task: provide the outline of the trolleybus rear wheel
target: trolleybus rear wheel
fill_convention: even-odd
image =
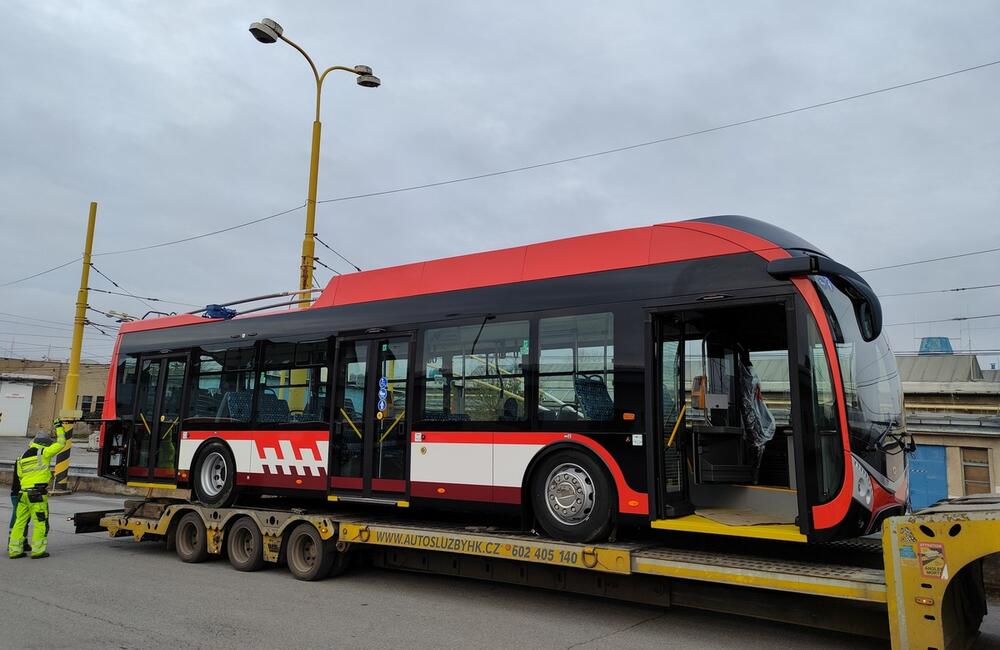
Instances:
[[[209,556],[207,545],[207,537],[205,525],[200,516],[195,512],[188,512],[182,516],[177,525],[175,533],[175,549],[178,556],[183,562],[192,563],[204,562]]]
[[[542,460],[532,474],[531,493],[534,512],[543,530],[552,537],[569,542],[590,542],[607,538],[613,525],[613,515],[614,491],[606,470],[588,454],[581,451],[568,449],[558,451]]]
[[[294,528],[289,535],[286,546],[286,555],[288,568],[295,578],[306,581],[319,580],[329,575],[338,554],[333,540],[324,541],[312,523],[304,522]]]
[[[235,462],[232,454],[227,445],[219,441],[215,441],[208,444],[200,454],[194,471],[192,475],[192,487],[199,502],[212,507],[225,507],[233,504],[236,500],[237,492],[235,485]]]
[[[240,571],[256,571],[262,568],[265,563],[263,555],[263,537],[255,522],[249,517],[240,517],[230,528],[227,534],[226,548],[230,563],[236,569]]]

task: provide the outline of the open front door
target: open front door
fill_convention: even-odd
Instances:
[[[131,435],[127,437],[128,462],[127,475],[129,481],[162,483],[169,484],[175,481],[177,459],[176,454],[186,373],[188,362],[186,354],[178,356],[143,357],[140,362],[137,380],[138,387],[131,427]]]
[[[395,336],[338,340],[336,382],[331,442],[330,495],[336,499],[349,500],[355,499],[397,502],[406,498],[407,490],[406,456],[409,436],[408,411],[411,369],[411,336]]]

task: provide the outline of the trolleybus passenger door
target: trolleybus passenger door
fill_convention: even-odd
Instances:
[[[381,337],[338,341],[336,382],[330,456],[330,493],[341,498],[397,499],[407,493],[406,471],[409,436],[408,414],[411,336],[399,337]]]
[[[658,318],[654,325],[654,362],[652,372],[654,377],[652,403],[658,414],[649,420],[654,423],[657,444],[652,446],[657,456],[654,474],[659,479],[653,482],[658,488],[657,500],[660,505],[658,516],[673,517],[689,514],[694,511],[689,500],[688,475],[686,466],[687,450],[687,438],[685,430],[686,399],[682,327],[682,321],[677,313]]]
[[[692,512],[692,508],[723,510],[767,518],[769,523],[792,523],[801,508],[796,488],[801,461],[801,426],[797,426],[792,406],[794,396],[792,363],[795,337],[794,323],[788,317],[792,305],[784,296],[767,296],[733,303],[690,306],[674,312],[655,315],[653,399],[658,448],[653,465],[660,517],[674,517]]]
[[[132,424],[133,433],[129,450],[129,466],[127,472],[129,479],[150,480],[169,483],[175,479],[176,469],[176,454],[187,365],[187,355],[162,357],[145,357],[141,359],[137,381],[138,387]]]

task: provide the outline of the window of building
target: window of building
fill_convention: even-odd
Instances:
[[[80,410],[85,414],[90,414],[93,402],[93,396],[85,395],[80,397]]]
[[[540,319],[539,324],[539,397],[538,413],[541,420],[610,421],[615,417],[614,396],[614,337],[613,314],[609,312]]]
[[[203,350],[198,354],[191,382],[188,411],[185,426],[195,423],[247,423],[251,421],[252,396],[255,383],[254,362],[254,347],[244,347],[219,350]]]
[[[265,346],[259,376],[259,390],[256,421],[263,425],[295,423],[309,423],[325,427],[328,423],[328,408],[327,393],[328,379],[327,354],[328,346],[326,341],[296,343],[272,343]]]
[[[424,393],[423,416],[424,421],[525,422],[527,417],[525,406],[525,374],[529,356],[529,321],[493,322],[428,330],[424,339]]]
[[[988,450],[979,448],[961,448],[961,454],[965,495],[987,494],[992,492],[990,474]]]
[[[104,401],[104,396],[96,396],[95,399],[94,408],[94,412],[99,415],[103,413]]]

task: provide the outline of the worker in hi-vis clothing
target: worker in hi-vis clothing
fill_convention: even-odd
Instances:
[[[52,477],[49,467],[52,460],[66,445],[66,433],[60,420],[54,421],[57,438],[54,443],[49,435],[42,433],[36,435],[26,451],[15,463],[15,480],[20,483],[19,498],[17,502],[14,522],[11,528],[8,549],[10,559],[25,557],[25,539],[29,521],[33,521],[33,533],[31,547],[31,555],[32,559],[47,557],[47,535],[49,528],[48,497],[48,485]]]

